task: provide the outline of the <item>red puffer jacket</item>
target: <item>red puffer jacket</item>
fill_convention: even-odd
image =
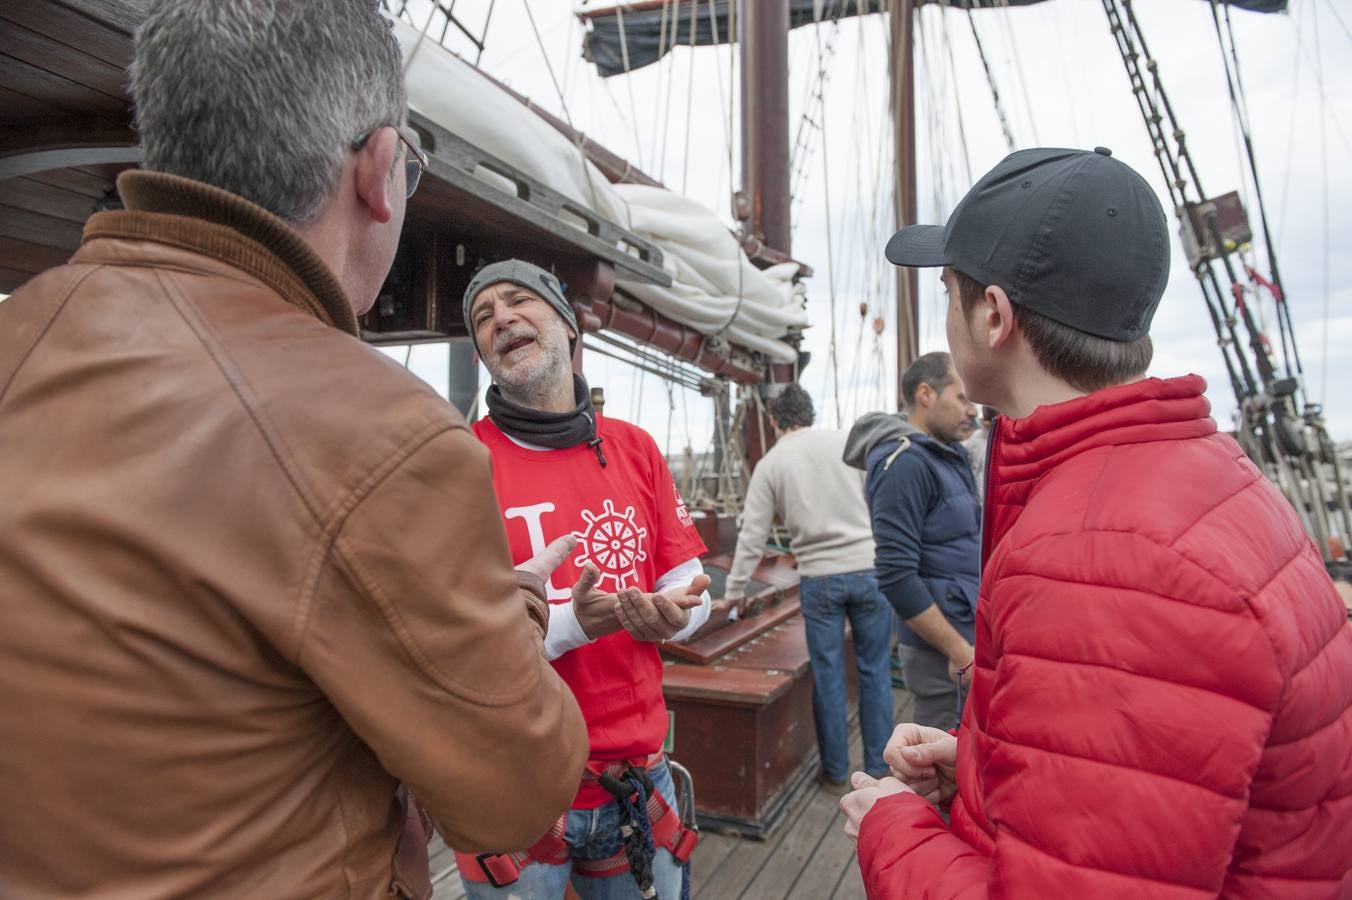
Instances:
[[[1203,378],[1141,381],[1038,410],[1026,419],[1003,423],[991,450],[982,589],[977,616],[976,670],[958,742],[958,784],[950,831],[930,805],[912,793],[886,797],[864,818],[857,848],[869,897],[1142,897],[1352,897],[1352,636],[1345,610],[1291,507],[1209,417]]]

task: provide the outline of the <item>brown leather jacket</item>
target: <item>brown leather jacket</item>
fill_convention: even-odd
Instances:
[[[464,850],[525,846],[540,836],[571,801],[586,758],[586,733],[575,700],[541,654],[542,604],[531,617],[511,565],[484,451],[454,409],[397,364],[355,338],[355,317],[333,275],[297,235],[268,213],[227,193],[173,176],[138,172],[118,180],[127,210],[96,214],[72,262],[33,279],[0,308],[0,897],[387,897],[403,819],[396,791],[402,781],[436,821],[448,843]],[[421,871],[400,873],[415,894],[427,892],[425,845]]]

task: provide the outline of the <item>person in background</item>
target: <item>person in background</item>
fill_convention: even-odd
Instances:
[[[915,722],[942,729],[956,727],[964,696],[959,672],[972,661],[978,579],[980,507],[970,461],[961,442],[969,437],[975,411],[948,354],[936,351],[919,357],[902,376],[902,393],[907,406],[905,416],[875,413],[861,418],[851,431],[845,460],[867,471],[866,491],[876,549],[876,569],[881,590],[896,612],[899,652],[906,685],[913,695]]]
[[[472,427],[493,458],[493,479],[513,558],[527,560],[556,540],[573,536],[578,550],[545,586],[550,605],[545,652],[578,700],[587,723],[591,758],[574,772],[576,793],[569,810],[532,841],[498,847],[494,855],[458,855],[460,874],[470,897],[558,900],[570,883],[583,898],[641,897],[648,888],[664,899],[681,897],[684,863],[691,845],[679,821],[673,784],[662,748],[668,727],[658,643],[688,638],[708,619],[710,600],[700,558],[706,550],[654,440],[644,430],[614,418],[596,416],[587,382],[571,368],[579,332],[577,319],[555,275],[526,261],[513,259],[487,265],[473,276],[464,296],[465,324],[493,381],[486,395],[488,415]],[[656,852],[651,856],[621,836],[630,827],[653,833]],[[628,799],[637,790],[648,800],[631,809]]]
[[[1349,617],[1352,617],[1352,562],[1345,561],[1341,562],[1328,564],[1327,568],[1336,590],[1347,608]]]
[[[896,265],[940,267],[948,296],[947,335],[954,362],[973,398],[1002,411],[990,449],[972,691],[958,735],[909,723],[898,727],[885,753],[896,777],[853,776],[856,791],[841,800],[870,897],[930,896],[1255,897],[1345,898],[1352,895],[1352,629],[1324,565],[1291,506],[1233,440],[1216,429],[1201,377],[1144,378],[1153,354],[1149,326],[1168,279],[1170,238],[1163,208],[1143,178],[1105,150],[1042,149],[1014,152],[976,183],[943,226],[910,226],[893,236],[886,255]],[[952,807],[948,822],[932,804]]]
[[[406,205],[426,162],[407,117],[399,47],[371,0],[335,0],[322,6],[254,0],[157,0],[144,4],[130,74],[145,165],[118,178],[124,209],[95,213],[71,262],[34,278],[0,306],[0,575],[7,623],[0,631],[0,894],[9,897],[430,897],[424,809],[452,846],[479,850],[538,836],[569,802],[588,748],[579,705],[543,656],[544,580],[572,546],[564,540],[513,572],[484,450],[449,403],[358,337],[358,316],[372,305],[394,256]]]
[[[881,751],[892,730],[894,710],[888,664],[892,612],[879,591],[873,568],[874,548],[860,475],[842,460],[846,439],[844,431],[814,428],[815,414],[811,397],[798,383],[789,383],[767,405],[780,436],[768,453],[758,462],[750,480],[733,564],[726,584],[724,600],[745,605],[745,589],[763,555],[773,519],[785,524],[800,576],[800,602],[812,671],[814,720],[822,767],[821,784],[837,794],[847,790],[849,773],[845,659],[845,624],[849,622],[859,679],[859,716],[866,772],[887,774]]]
[[[980,409],[980,414],[974,421],[973,433],[962,443],[969,456],[979,499],[984,496],[985,484],[985,463],[987,448],[998,414],[992,407],[983,405]]]

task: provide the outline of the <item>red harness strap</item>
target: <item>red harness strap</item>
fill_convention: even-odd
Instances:
[[[569,860],[569,849],[563,838],[566,822],[566,814],[557,820],[548,833],[527,850],[501,854],[484,853],[473,856],[455,853],[460,872],[467,880],[481,883],[486,882],[496,887],[503,887],[518,880],[521,868],[532,860],[551,865],[561,865]]]
[[[455,853],[461,875],[467,881],[502,887],[517,881],[522,868],[532,861],[550,865],[558,865],[568,862],[571,856],[569,846],[564,840],[566,812],[537,843],[527,850],[498,854],[483,853],[476,856]],[[648,812],[655,844],[668,850],[682,866],[687,862],[699,840],[699,833],[685,825],[657,791],[648,798]],[[609,877],[626,872],[629,868],[623,848],[614,856],[596,860],[573,860],[575,872],[587,877]],[[629,762],[589,762],[585,777],[594,779],[602,772],[617,778],[629,768]],[[645,767],[650,769],[665,759],[660,752],[639,762],[651,763]]]
[[[668,850],[681,865],[687,863],[699,840],[699,832],[686,826],[669,806],[661,795],[655,793],[650,801],[649,809],[653,838],[655,844]],[[655,814],[651,800],[655,800],[657,808]]]

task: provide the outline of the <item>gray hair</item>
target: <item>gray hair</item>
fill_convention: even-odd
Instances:
[[[378,126],[403,124],[407,103],[398,44],[374,0],[328,0],[321,4],[283,0],[153,0],[146,18],[137,30],[130,79],[146,167],[212,184],[257,204],[293,224],[310,222],[320,214],[334,192],[350,142]]]

